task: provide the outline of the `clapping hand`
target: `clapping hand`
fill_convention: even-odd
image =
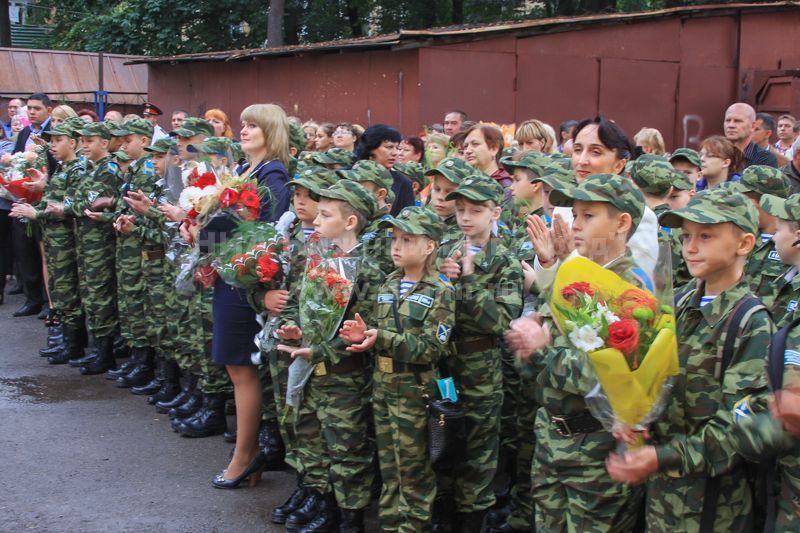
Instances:
[[[277,331],[278,336],[283,340],[290,341],[299,340],[303,338],[303,334],[302,329],[295,325],[282,325]]]
[[[541,317],[535,314],[522,317],[511,321],[511,329],[505,333],[505,340],[518,358],[524,360],[528,360],[535,352],[548,345],[552,342],[552,338],[549,328],[547,324],[542,324]]]
[[[458,262],[462,255],[462,251],[458,250],[450,257],[444,259],[440,268],[440,272],[446,276],[451,280],[457,279],[461,274],[461,266]]]
[[[351,320],[345,321],[339,333],[340,337],[344,340],[349,342],[356,343],[348,347],[346,351],[355,352],[362,352],[370,349],[375,343],[377,339],[377,329],[368,329],[360,314],[356,313],[355,320]]]

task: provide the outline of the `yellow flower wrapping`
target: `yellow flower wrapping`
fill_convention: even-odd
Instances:
[[[587,354],[616,418],[631,427],[640,423],[652,409],[667,378],[679,374],[679,368],[674,319],[673,315],[663,314],[656,321],[655,328],[658,332],[637,370],[631,370],[625,357],[619,350],[612,348],[601,349]],[[555,278],[551,309],[553,316],[562,332],[567,332],[566,319],[558,310],[559,306],[569,308],[570,304],[561,294],[565,287],[576,282],[587,281],[602,294],[606,301],[611,301],[627,290],[636,287],[621,278],[615,273],[583,257],[576,257],[562,264]]]

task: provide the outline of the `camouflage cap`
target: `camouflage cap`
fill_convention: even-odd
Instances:
[[[176,143],[174,139],[167,137],[160,139],[151,145],[144,148],[145,152],[164,154],[168,153],[176,148]]]
[[[465,179],[470,176],[476,174],[476,169],[463,160],[454,157],[450,157],[442,160],[436,168],[427,171],[426,175],[431,176],[439,174],[449,181],[457,185],[461,183]]]
[[[91,122],[84,124],[83,128],[78,131],[79,135],[86,137],[100,137],[104,139],[110,139],[111,135],[107,127],[101,122]]]
[[[644,192],[655,196],[662,197],[666,196],[670,191],[674,183],[677,179],[684,178],[683,174],[678,171],[664,158],[649,158],[643,159],[641,157],[632,162],[631,174],[631,178],[638,187]]]
[[[352,165],[355,158],[354,154],[352,152],[339,148],[332,148],[325,152],[311,152],[311,160],[315,163],[323,165],[337,165],[348,166]]]
[[[582,182],[575,187],[563,188],[554,188],[549,197],[550,203],[555,206],[564,207],[571,207],[575,201],[598,202],[610,204],[622,212],[630,214],[633,222],[633,228],[637,227],[643,215],[645,206],[645,199],[641,192],[632,181],[616,174],[595,174],[589,176]]]
[[[187,138],[201,134],[209,136],[214,136],[214,129],[212,124],[204,119],[196,117],[188,117],[183,120],[180,128],[170,132],[170,136],[177,136]]]
[[[306,148],[308,144],[308,139],[301,125],[293,121],[289,121],[289,147],[296,149],[298,154]]]
[[[499,162],[509,173],[513,173],[515,168],[523,168],[531,171],[538,176],[543,176],[545,168],[549,165],[551,161],[549,157],[543,153],[534,151],[528,151],[517,161],[513,161],[513,156],[509,157],[502,157]]]
[[[125,151],[121,150],[112,153],[112,156],[117,160],[126,162],[135,160],[134,159],[134,158],[128,155]]]
[[[441,240],[444,229],[439,217],[431,210],[421,206],[413,206],[404,208],[395,218],[388,218],[380,222],[379,228],[393,227],[413,235],[423,235],[437,242]]]
[[[333,171],[321,166],[306,166],[291,180],[286,184],[289,186],[301,186],[311,191],[315,189],[326,188],[330,187],[338,181],[338,175]]]
[[[509,147],[503,149],[501,154],[501,158],[506,158],[506,157],[510,158],[520,151],[520,149],[516,147]]]
[[[782,172],[779,169],[763,165],[753,165],[748,167],[743,171],[740,181],[735,182],[740,189],[747,192],[751,192],[759,194],[766,194],[786,198],[790,193],[790,188],[788,177]]]
[[[370,182],[374,183],[380,188],[391,190],[394,179],[388,169],[382,165],[372,160],[359,160],[350,170],[340,170],[336,172],[343,178],[359,182]]]
[[[544,170],[544,175],[531,179],[531,183],[541,182],[549,186],[551,189],[577,186],[577,177],[571,166],[571,159],[567,158],[551,158],[551,160]]]
[[[800,222],[800,194],[795,194],[785,198],[767,194],[764,194],[759,201],[762,209],[771,215],[784,220],[796,222]]]
[[[74,124],[70,124],[66,121],[54,126],[49,130],[44,133],[53,136],[66,136],[76,138],[80,136],[79,131],[81,129],[85,126],[85,122],[81,120],[81,124],[76,127]]]
[[[679,190],[695,190],[695,184],[682,172],[678,171],[674,181],[672,183],[673,188]]]
[[[106,127],[109,131],[110,135],[113,137],[117,137],[120,136],[113,133],[122,127],[122,125],[120,122],[111,120],[101,121]]]
[[[243,151],[239,142],[233,142],[232,140],[230,147],[232,156],[234,161],[237,162],[241,161],[245,156]]]
[[[398,163],[393,166],[393,170],[395,170],[406,176],[414,182],[418,184],[419,188],[422,189],[427,186],[429,178],[425,175],[424,167],[416,162],[411,161],[404,163]]]
[[[503,187],[494,179],[483,174],[473,174],[462,181],[456,190],[450,193],[446,196],[446,200],[454,200],[459,197],[462,197],[475,202],[481,202],[492,201],[498,205],[502,204],[504,193]]]
[[[372,220],[379,210],[375,195],[358,183],[351,180],[339,180],[333,185],[327,188],[316,188],[312,190],[310,195],[316,202],[322,198],[326,198],[338,200],[346,202],[368,220]]]
[[[139,135],[143,135],[148,137],[152,137],[154,129],[153,124],[148,120],[141,118],[132,118],[122,124],[110,129],[111,135],[116,137],[120,137],[134,134]]]
[[[747,233],[758,234],[758,212],[754,204],[740,192],[727,187],[719,187],[714,189],[702,191],[694,195],[685,208],[665,212],[658,218],[661,226],[671,228],[680,228],[684,219],[701,224],[716,224],[729,222],[735,224]]]
[[[700,157],[698,152],[692,149],[688,148],[677,148],[672,154],[669,159],[669,162],[672,163],[677,159],[684,159],[692,165],[698,168],[702,168]]]
[[[188,145],[186,149],[190,152],[227,156],[231,154],[231,147],[232,141],[225,137],[208,137],[201,143]]]

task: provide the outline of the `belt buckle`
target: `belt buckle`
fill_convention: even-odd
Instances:
[[[378,356],[378,369],[383,373],[394,373],[393,364],[393,359],[389,357],[383,356]]]
[[[551,416],[550,420],[555,427],[556,432],[563,437],[569,437],[574,436],[568,425],[564,417],[556,416]]]
[[[324,361],[323,362],[317,363],[314,368],[314,375],[318,377],[325,376],[327,375],[327,368]]]
[[[142,250],[141,253],[142,258],[146,260],[149,260],[149,255],[147,251],[146,250]]]

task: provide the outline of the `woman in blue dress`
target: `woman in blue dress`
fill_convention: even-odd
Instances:
[[[213,328],[212,359],[216,364],[225,365],[233,384],[236,407],[237,435],[235,452],[227,468],[212,481],[215,486],[221,488],[236,488],[243,480],[257,481],[264,466],[264,456],[260,454],[257,441],[262,407],[262,387],[257,368],[251,361],[251,354],[256,348],[252,340],[260,329],[254,309],[249,305],[245,290],[236,288],[218,278],[215,282],[213,296]],[[270,104],[253,104],[241,113],[242,128],[240,133],[241,145],[247,161],[236,169],[237,174],[254,178],[268,189],[261,200],[259,220],[274,222],[290,208],[290,192],[286,186],[290,178],[286,169],[289,156],[287,116],[280,106]],[[234,218],[227,216],[215,217],[200,233],[200,242],[210,247],[230,236],[238,223]]]

